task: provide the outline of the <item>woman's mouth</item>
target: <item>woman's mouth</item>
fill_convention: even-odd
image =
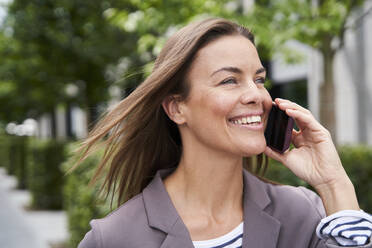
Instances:
[[[244,127],[242,128],[247,128],[255,130],[259,130],[263,129],[263,124],[262,119],[260,115],[252,115],[250,116],[239,117],[235,118],[229,119],[229,122],[235,126]]]

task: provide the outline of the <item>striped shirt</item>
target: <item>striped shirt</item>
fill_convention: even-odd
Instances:
[[[230,232],[220,237],[208,240],[198,241],[193,241],[195,248],[240,248],[242,247],[243,227],[243,222],[242,222],[235,228]]]
[[[370,241],[372,234],[372,215],[368,214],[363,211],[347,210],[341,211],[322,219],[316,229],[317,236],[322,239],[333,239],[341,246],[349,247],[352,246],[361,246],[366,244]],[[243,226],[243,222],[230,232],[222,236],[212,239],[200,241],[193,241],[194,247],[197,248],[242,248]]]

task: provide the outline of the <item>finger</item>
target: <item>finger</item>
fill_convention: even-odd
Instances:
[[[307,109],[296,103],[285,99],[277,98],[276,97],[275,102],[279,107],[281,109],[285,111],[288,108],[295,109],[300,111],[306,114],[312,115],[310,111]]]
[[[285,111],[288,109],[291,109],[300,111],[312,117],[313,117],[311,113],[311,112],[299,105],[295,103],[285,99],[277,98],[275,100],[276,105],[282,110]],[[295,119],[296,123],[297,125],[297,121]]]
[[[301,131],[297,131],[293,129],[292,132],[292,142],[296,149],[297,148],[298,148],[304,145],[305,144],[304,139],[302,135],[302,132]]]
[[[320,124],[320,123],[315,120],[312,115],[309,115],[299,110],[293,109],[286,109],[286,114],[294,119],[297,125],[300,129],[301,130],[308,128],[311,130],[315,131],[322,130],[323,127]]]

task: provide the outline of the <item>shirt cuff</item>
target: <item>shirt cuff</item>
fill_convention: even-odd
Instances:
[[[368,243],[371,237],[372,231],[372,215],[369,214],[361,210],[360,211],[352,210],[343,210],[326,217],[321,220],[316,229],[316,233],[318,237],[325,240],[330,238],[334,240],[341,246],[359,246],[364,245]]]

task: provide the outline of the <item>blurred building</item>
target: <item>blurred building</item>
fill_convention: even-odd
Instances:
[[[49,138],[54,137],[61,140],[68,138],[72,138],[81,139],[86,137],[88,133],[88,127],[86,111],[78,106],[70,105],[60,105],[56,107],[53,118],[50,114],[45,114],[37,119],[37,130],[36,135],[40,138],[45,139]],[[111,86],[108,90],[110,95],[110,100],[107,104],[110,109],[122,99],[122,94],[126,94],[119,87],[115,86]],[[104,111],[108,106],[103,106]],[[73,95],[78,94],[75,92]],[[96,107],[99,109],[99,106]]]
[[[338,144],[354,144],[363,143],[372,145],[372,98],[372,8],[372,1],[366,1],[363,7],[354,13],[348,21],[352,28],[346,31],[345,36],[345,45],[343,49],[336,54],[334,68],[335,91],[336,101],[336,119],[337,131],[336,136]],[[295,50],[302,52],[306,58],[302,63],[291,65],[285,64],[279,56],[272,61],[273,95],[276,96],[286,97],[308,107],[317,119],[319,119],[319,109],[321,106],[319,99],[319,88],[323,78],[322,63],[322,57],[316,50],[292,40],[288,45]]]
[[[87,136],[87,130],[86,115],[85,111],[78,107],[72,107],[68,113],[66,108],[62,106],[58,106],[54,114],[55,124],[53,124],[52,118],[51,114],[45,114],[38,118],[37,121],[38,122],[37,135],[40,138],[45,139],[53,137],[53,129],[55,129],[55,135],[57,139],[65,139],[69,136],[79,139],[83,138]],[[70,128],[70,131],[67,130]],[[52,126],[55,125],[55,127]]]

